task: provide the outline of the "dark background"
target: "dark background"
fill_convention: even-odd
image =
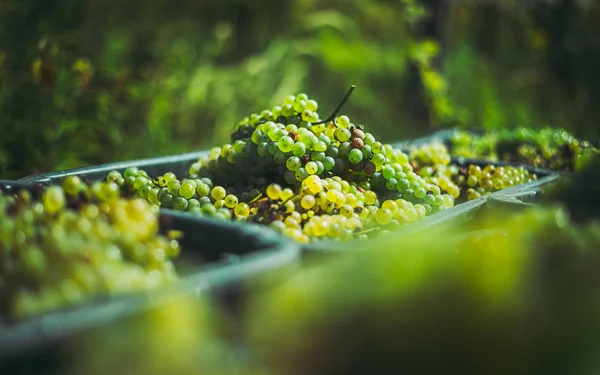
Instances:
[[[34,173],[120,160],[178,153],[225,143],[232,126],[246,115],[279,104],[285,95],[304,91],[319,102],[321,117],[325,117],[352,83],[358,87],[343,111],[386,142],[429,133],[436,129],[458,125],[476,128],[560,126],[590,140],[600,139],[600,81],[600,8],[595,1],[469,1],[365,0],[353,2],[338,0],[207,0],[174,2],[167,0],[0,0],[0,178],[17,178]]]

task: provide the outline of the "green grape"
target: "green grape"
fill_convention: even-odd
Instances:
[[[173,209],[181,211],[185,211],[188,205],[188,200],[181,196],[177,196],[172,199],[171,205]]]
[[[287,159],[286,164],[287,169],[291,171],[295,171],[302,166],[302,164],[299,158],[295,156],[292,156]]]
[[[60,210],[65,206],[66,202],[65,196],[63,191],[61,187],[55,186],[50,186],[45,192],[43,196],[43,203],[45,211],[50,214],[54,214]]]
[[[302,168],[297,169],[295,173],[296,180],[300,182],[307,178],[309,175],[305,168],[301,167]]]
[[[199,197],[207,197],[211,191],[211,189],[208,185],[203,182],[198,184],[197,183],[196,192]]]
[[[282,190],[281,186],[278,184],[270,184],[266,189],[266,193],[269,198],[273,200],[278,200],[280,197]]]
[[[335,120],[339,128],[348,128],[350,125],[350,121],[348,117],[344,115],[337,117],[336,120]]]
[[[313,111],[317,111],[318,107],[318,103],[314,100],[311,99],[306,101],[306,109]]]
[[[292,138],[286,135],[279,138],[278,143],[279,141],[278,146],[281,151],[285,153],[286,152],[290,152],[294,146],[294,142]]]
[[[172,206],[172,202],[174,198],[174,197],[171,193],[167,192],[164,194],[159,198],[161,206],[168,208],[169,208]]]
[[[334,158],[330,156],[326,156],[323,160],[322,165],[323,163],[323,166],[326,171],[330,171],[334,169],[335,165],[335,160]]]
[[[348,160],[352,163],[357,164],[355,163],[360,163],[363,159],[363,155],[361,151],[358,149],[353,149],[349,151],[348,156]]]
[[[321,161],[325,159],[326,155],[324,152],[314,151],[310,154],[310,157],[311,161]]]
[[[190,199],[193,198],[196,192],[196,185],[194,181],[188,180],[181,184],[178,193],[180,196],[186,199]]]
[[[335,137],[341,142],[345,142],[349,140],[351,136],[350,130],[349,130],[346,128],[339,128],[335,130]]]
[[[270,143],[264,142],[263,142],[259,144],[257,148],[257,152],[259,156],[264,157],[268,156],[270,153],[269,148],[270,150]]]
[[[66,194],[73,195],[75,195],[79,193],[82,189],[83,188],[81,179],[77,176],[69,176],[64,179],[63,184],[63,188]],[[114,176],[116,175],[113,175],[114,183],[119,178]]]
[[[137,177],[139,173],[139,169],[136,167],[129,167],[124,171],[124,175],[122,175],[126,178],[131,177]]]
[[[234,213],[237,219],[238,218],[247,218],[250,214],[250,208],[248,204],[243,202],[237,204],[234,209]]]
[[[391,166],[387,165],[382,170],[382,174],[385,179],[389,179],[395,176],[395,171]]]
[[[212,188],[211,195],[212,197],[215,201],[224,199],[226,195],[226,189],[221,186],[214,186],[216,187]]]
[[[173,180],[172,180],[167,184],[167,188],[168,192],[174,196],[178,196],[179,194],[179,190],[181,186],[181,184],[179,180],[175,179]]]
[[[326,151],[326,156],[328,156],[334,158],[338,156],[339,154],[339,150],[337,146],[331,145]]]
[[[292,152],[294,156],[299,157],[303,156],[306,152],[306,145],[302,142],[296,142],[292,147]]]
[[[304,100],[298,100],[296,97],[296,99],[292,105],[295,112],[301,113],[305,110],[306,106],[306,101]]]
[[[231,194],[230,194],[226,196],[224,200],[225,206],[228,208],[234,208],[238,203],[238,199],[235,195]]]
[[[206,177],[204,177],[200,179],[203,183],[207,185],[210,189],[212,189],[214,185],[211,179]]]
[[[409,189],[410,185],[410,182],[405,178],[398,180],[396,187],[396,188],[399,192],[403,192],[408,189]]]
[[[426,190],[424,188],[419,186],[419,187],[414,190],[414,196],[417,198],[421,199],[425,198],[426,194]]]
[[[361,149],[361,150],[363,154],[363,159],[365,160],[369,160],[372,154],[371,147],[367,145],[363,145]]]
[[[308,174],[311,175],[317,174],[318,169],[318,165],[314,162],[310,161],[312,162],[308,162],[305,166],[305,169]]]
[[[214,205],[209,203],[206,203],[201,205],[201,212],[206,215],[212,215],[216,214],[217,210],[215,206]]]

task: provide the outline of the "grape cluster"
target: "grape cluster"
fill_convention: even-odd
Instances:
[[[523,167],[497,166],[491,164],[481,167],[473,164],[463,167],[451,162],[451,158],[448,148],[440,141],[433,142],[413,149],[411,154],[413,166],[419,175],[428,182],[439,186],[442,192],[447,193],[459,202],[475,199],[492,192],[535,180],[537,176]]]
[[[318,104],[304,93],[285,97],[282,105],[251,115],[240,122],[232,134],[230,143],[213,149],[207,157],[201,158],[190,166],[188,177],[178,178],[172,172],[151,179],[146,172],[131,167],[122,175],[113,171],[107,178],[155,204],[163,207],[226,219],[245,220],[269,225],[300,242],[328,239],[340,240],[366,237],[393,229],[454,205],[452,197],[414,172],[407,154],[379,141],[361,125],[354,125],[346,115],[332,115],[329,119],[321,120],[317,112]]]
[[[482,158],[488,160],[499,160],[523,163],[536,167],[562,171],[571,171],[579,169],[579,164],[590,155],[598,154],[598,149],[589,142],[580,140],[575,137],[567,131],[547,128],[539,130],[524,128],[513,130],[505,129],[488,133],[481,135],[477,135],[463,131],[456,131],[450,139],[451,151],[452,155],[474,158]]]
[[[464,188],[464,198],[467,200],[475,199],[492,192],[535,180],[537,176],[531,173],[523,167],[501,166],[487,165],[482,168],[477,165],[470,165],[466,168],[461,168],[460,173],[454,179],[455,183]]]
[[[61,186],[52,186],[42,191],[31,192],[22,190],[15,194],[0,194],[0,299],[1,313],[13,318],[21,318],[77,304],[87,299],[107,295],[154,288],[175,280],[177,276],[171,260],[181,252],[178,242],[158,234],[157,208],[140,199],[120,199],[118,186],[114,183],[98,182],[88,186],[75,177],[68,177]]]

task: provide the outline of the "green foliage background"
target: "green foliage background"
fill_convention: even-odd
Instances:
[[[109,0],[0,0],[0,178],[18,178],[28,174],[100,163],[176,153],[226,142],[231,127],[245,115],[278,104],[286,94],[304,91],[319,101],[322,115],[328,114],[351,83],[358,88],[344,109],[356,122],[366,124],[376,136],[389,141],[426,134],[438,128],[458,125],[478,128],[561,126],[590,139],[600,139],[599,117],[600,83],[600,7],[592,1],[502,1],[364,0],[353,2],[338,0],[220,0],[174,2],[166,0],[125,1]]]

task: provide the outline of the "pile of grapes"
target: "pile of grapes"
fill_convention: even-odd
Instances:
[[[286,97],[281,105],[250,116],[242,120],[231,135],[232,143],[213,149],[208,156],[190,165],[188,176],[176,176],[173,172],[151,177],[144,171],[129,167],[122,175],[115,171],[106,176],[108,180],[156,205],[224,219],[235,219],[268,225],[302,243],[324,239],[341,240],[370,237],[399,227],[453,206],[454,202],[452,195],[444,193],[439,185],[419,175],[411,163],[408,155],[400,150],[378,141],[360,125],[355,124],[345,115],[337,116],[337,110],[327,119],[321,121],[317,112],[318,104],[303,94]]]
[[[361,125],[356,125],[345,115],[337,114],[351,92],[352,88],[331,116],[322,121],[317,113],[318,103],[304,94],[286,96],[281,105],[253,114],[239,122],[231,135],[231,143],[212,149],[209,154],[191,165],[187,176],[178,176],[170,172],[157,176],[150,176],[144,171],[133,167],[126,170],[123,175],[114,170],[107,177],[107,181],[116,183],[124,192],[145,198],[154,205],[229,220],[241,220],[268,225],[301,243],[326,239],[333,240],[364,239],[384,233],[450,207],[459,202],[477,198],[488,193],[536,179],[536,175],[521,167],[470,166],[464,167],[451,163],[450,153],[444,144],[436,142],[413,150],[410,156],[398,148],[380,142]]]
[[[12,318],[22,318],[78,304],[86,300],[109,295],[152,289],[170,283],[178,278],[171,260],[180,253],[179,242],[158,234],[157,208],[141,199],[121,199],[117,184],[108,182],[97,182],[91,185],[84,184],[76,177],[70,177],[64,180],[63,186],[39,187],[14,193],[0,193],[0,314]]]
[[[598,153],[598,148],[594,147],[590,142],[577,139],[573,135],[566,131],[558,129],[547,129],[536,130],[525,128],[521,128],[514,130],[504,129],[479,135],[465,131],[457,130],[450,138],[451,155],[490,160],[500,160],[527,164],[535,167],[561,171],[573,171],[579,168],[581,162],[589,156]]]

